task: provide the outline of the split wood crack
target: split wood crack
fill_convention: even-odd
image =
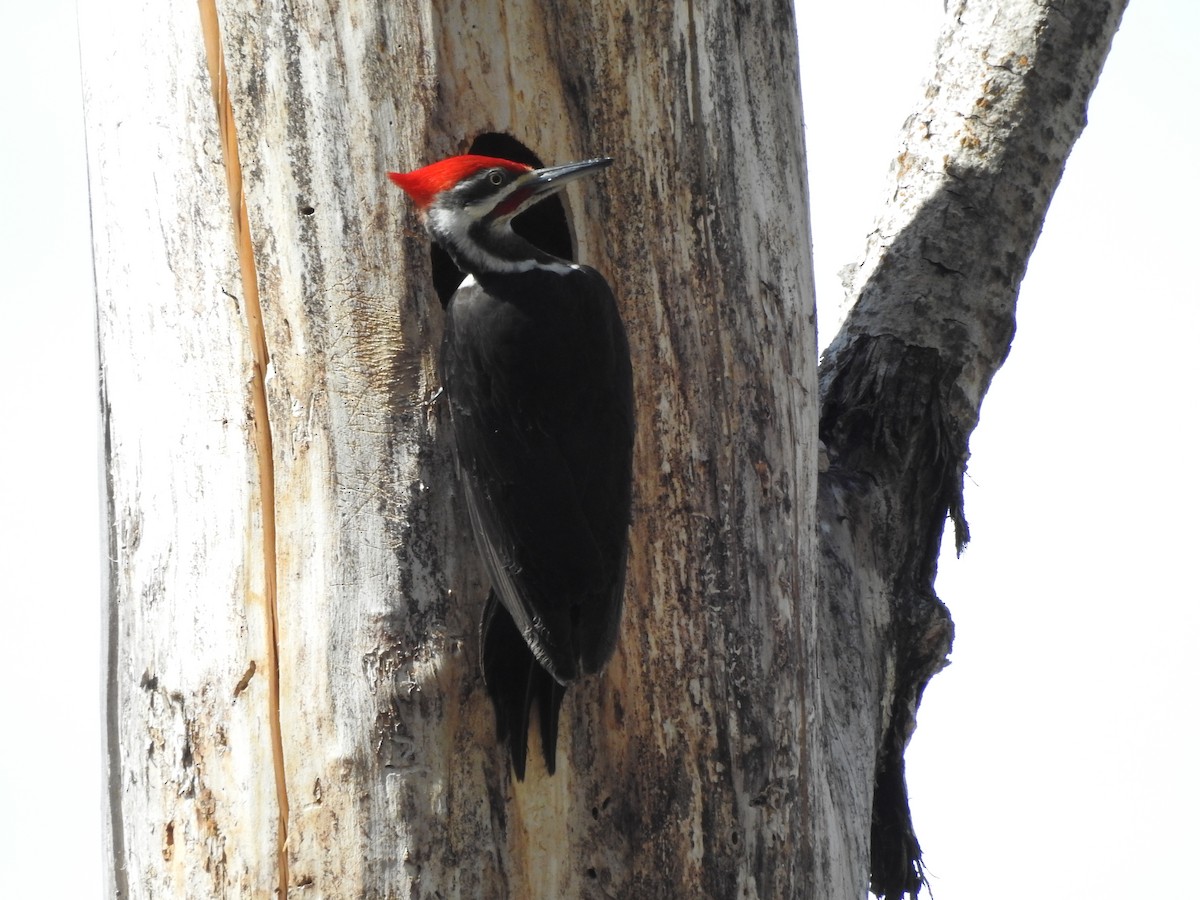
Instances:
[[[243,184],[236,129],[228,88],[228,83],[215,0],[198,0],[198,4],[230,198],[234,236],[238,252],[245,313],[253,360],[251,387],[255,447],[259,473],[262,529],[262,556],[264,575],[264,609],[267,663],[268,705],[278,817],[276,849],[278,870],[278,897],[288,896],[288,828],[289,812],[281,726],[274,459],[266,386],[269,355],[257,283],[256,264],[251,238]]]

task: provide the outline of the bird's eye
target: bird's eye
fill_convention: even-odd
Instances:
[[[489,175],[489,180],[492,185],[498,186],[502,184],[504,180],[503,175],[500,171],[494,170]]]

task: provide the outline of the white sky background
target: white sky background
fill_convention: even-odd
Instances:
[[[1200,630],[1197,441],[1200,313],[1195,218],[1200,205],[1197,44],[1200,8],[1195,0],[1132,0],[1023,285],[1013,352],[991,388],[974,438],[966,498],[973,540],[962,560],[944,554],[937,586],[958,624],[953,663],[928,690],[908,759],[913,806],[937,900],[1169,897],[1192,892],[1200,835],[1200,700],[1195,647]],[[73,3],[47,0],[38,4],[6,4],[7,46],[0,58],[0,283],[6,320],[0,332],[0,617],[0,869],[5,897],[100,896],[100,514],[93,300]],[[941,22],[941,2],[798,0],[820,315],[827,341],[841,305],[837,269],[857,259],[874,217],[902,122],[918,98]]]

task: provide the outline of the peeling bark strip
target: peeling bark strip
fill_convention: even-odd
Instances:
[[[868,648],[879,644],[883,713],[865,739],[878,748],[870,846],[872,889],[889,900],[916,893],[923,881],[920,849],[912,829],[903,774],[903,750],[915,725],[915,712],[926,682],[941,667],[952,636],[951,620],[931,589],[945,517],[953,519],[959,551],[969,538],[961,498],[969,438],[978,420],[982,399],[1015,334],[1016,293],[1068,154],[1084,126],[1086,106],[1126,4],[1125,0],[1015,0],[1000,5],[982,0],[959,0],[950,6],[925,104],[907,121],[902,147],[891,169],[896,186],[868,240],[866,256],[848,276],[847,289],[856,303],[821,366],[821,435],[832,463],[823,480],[821,519],[828,523],[849,517],[854,534],[840,544],[823,535],[827,574],[822,602],[827,611],[845,603],[835,571],[873,572],[878,594],[860,591]],[[840,709],[845,698],[827,695],[826,700],[843,726],[859,729]]]
[[[228,88],[216,0],[199,0],[198,4],[229,192],[229,201],[241,276],[242,296],[254,365],[250,388],[253,407],[253,426],[260,485],[263,569],[265,576],[265,596],[261,599],[266,629],[268,695],[274,778],[278,810],[277,847],[279,897],[288,897],[288,829],[289,811],[280,702],[279,629],[277,573],[274,454],[266,382],[270,360],[258,288],[258,278],[242,179],[236,125]],[[238,694],[245,685],[239,681]]]

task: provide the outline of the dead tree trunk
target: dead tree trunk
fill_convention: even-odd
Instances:
[[[872,851],[880,889],[912,888],[914,854],[900,759],[921,689],[948,649],[949,622],[929,586],[944,511],[961,516],[958,488],[979,401],[1009,342],[1016,287],[1119,15],[1119,2],[1021,3],[1029,15],[975,29],[970,8],[954,10],[928,116],[914,119],[909,151],[898,160],[898,198],[862,271],[859,304],[826,362],[819,405],[796,47],[790,4],[654,3],[338,4],[308,8],[203,0],[196,6],[131,2],[81,8],[109,508],[106,673],[110,892],[123,896],[484,897],[862,897]],[[513,782],[478,673],[476,629],[485,591],[453,473],[433,368],[441,325],[428,245],[385,173],[511,137],[549,164],[606,152],[619,160],[605,177],[566,198],[572,247],[613,282],[632,341],[638,409],[635,509],[626,614],[617,655],[603,675],[567,694],[557,775]],[[818,417],[831,462],[818,483]]]

